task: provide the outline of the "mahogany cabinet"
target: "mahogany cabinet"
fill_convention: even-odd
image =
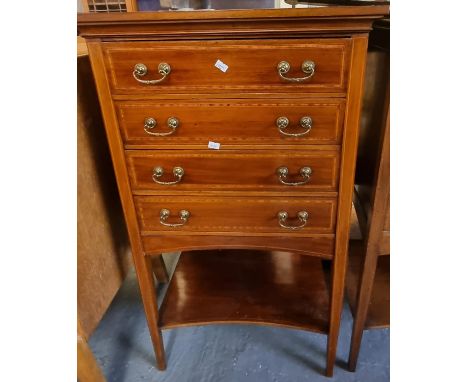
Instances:
[[[215,323],[252,323],[293,327],[328,335],[326,375],[333,374],[343,299],[359,120],[368,36],[373,21],[388,13],[388,6],[379,6],[320,7],[305,9],[280,9],[109,14],[85,14],[78,17],[79,32],[87,41],[113,163],[130,239],[136,270],[159,370],[166,367],[161,329]],[[159,310],[152,274],[154,266],[164,274],[161,252],[184,251]],[[326,282],[321,259],[331,260],[331,279]]]

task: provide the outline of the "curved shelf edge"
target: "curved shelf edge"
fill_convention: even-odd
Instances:
[[[262,238],[245,236],[236,238],[221,236],[178,236],[170,237],[148,236],[142,238],[144,249],[146,255],[158,255],[162,253],[177,252],[200,251],[220,249],[227,250],[257,250],[286,251],[304,255],[318,257],[324,259],[330,260],[334,257],[335,241],[335,235],[318,235],[314,237],[298,237],[293,240],[289,238],[275,237]],[[310,250],[304,250],[304,248],[310,248]]]
[[[170,323],[164,324],[160,323],[160,328],[164,330],[168,330],[183,327],[201,326],[216,325],[251,325],[266,326],[300,330],[304,330],[316,333],[323,334],[328,334],[328,325],[302,325],[295,323],[276,322],[270,321],[250,320],[252,319],[244,320],[234,320],[212,319],[214,320],[199,321],[180,323]]]

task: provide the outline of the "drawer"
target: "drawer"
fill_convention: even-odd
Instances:
[[[172,196],[168,197],[156,196],[135,196],[135,202],[141,230],[143,234],[152,234],[158,232],[181,234],[187,232],[203,234],[230,233],[260,234],[294,234],[304,235],[316,233],[334,233],[336,216],[336,198],[330,197],[296,197],[292,198],[278,197],[192,197]],[[285,212],[288,216],[282,214],[282,219],[278,216],[280,212]],[[308,216],[299,214],[304,211]],[[189,215],[184,215],[184,211],[188,211]],[[178,226],[167,226],[173,224]]]
[[[331,191],[337,190],[339,162],[340,155],[338,151],[289,151],[283,150],[267,151],[255,150],[248,151],[182,150],[160,150],[156,151],[142,150],[126,151],[131,186],[135,190],[184,191]]]
[[[152,42],[111,42],[102,44],[112,91],[117,94],[134,93],[176,93],[213,92],[228,93],[234,91],[294,92],[298,91],[337,92],[345,92],[347,85],[351,39],[338,39],[292,40],[232,41]],[[280,62],[288,62],[290,71],[280,73],[278,66]],[[168,64],[171,70],[162,75],[163,64]],[[160,81],[149,85],[139,81]],[[214,65],[221,61],[220,69]],[[137,64],[141,64],[138,70],[134,71]],[[287,80],[299,78],[299,82]],[[314,63],[306,68],[307,62]]]
[[[161,147],[172,147],[177,146],[206,148],[209,141],[219,142],[224,147],[233,147],[247,145],[327,144],[340,144],[345,106],[344,99],[307,101],[301,100],[286,101],[276,100],[253,103],[249,101],[220,101],[167,103],[143,102],[115,102],[122,136],[125,144],[130,146]],[[172,118],[177,120],[176,127],[167,121]]]

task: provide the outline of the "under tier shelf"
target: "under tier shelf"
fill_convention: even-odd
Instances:
[[[329,294],[324,271],[321,260],[315,257],[275,251],[235,250],[185,251],[181,255],[160,310],[159,325],[164,329],[185,326],[221,323],[239,323],[260,324],[296,328],[322,333],[328,333],[329,311]]]

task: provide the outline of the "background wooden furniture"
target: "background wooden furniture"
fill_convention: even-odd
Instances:
[[[88,56],[78,57],[78,123],[77,127],[78,151],[78,222],[77,226],[78,240],[78,310],[80,322],[83,331],[87,336],[94,330],[124,279],[131,265],[130,248],[116,183],[106,139],[98,101]]]
[[[389,101],[389,19],[376,22],[375,29],[371,34],[363,106],[360,141],[357,161],[354,202],[359,223],[364,237],[364,241],[350,241],[349,266],[347,280],[347,293],[354,316],[354,321],[349,359],[349,369],[355,371],[362,337],[364,329],[388,327],[390,322],[390,293],[389,289],[390,277],[390,138]]]
[[[77,377],[79,382],[105,382],[106,380],[89,346],[88,342],[88,338],[85,334],[81,328],[80,321],[78,317],[77,344]]]
[[[361,95],[367,46],[367,34],[373,21],[388,12],[387,6],[364,6],[277,10],[139,13],[114,15],[79,15],[79,32],[86,38],[101,105],[147,319],[159,369],[166,367],[161,328],[221,322],[252,322],[300,328],[328,334],[326,375],[333,373],[343,298]],[[319,276],[324,277],[316,259],[300,259],[287,253],[265,254],[237,251],[217,255],[205,252],[183,252],[163,305],[159,311],[152,275],[155,257],[163,272],[160,253],[178,250],[201,250],[225,248],[286,250],[332,261],[331,292],[327,300]],[[199,274],[209,265],[245,276],[258,305],[246,304],[242,314],[229,314],[230,308],[239,300],[241,281],[233,279],[230,290],[226,291],[227,275],[209,277],[209,288],[204,288]],[[267,291],[285,288],[281,274],[289,268],[296,275],[286,279],[297,305],[273,306],[266,301]],[[301,282],[307,274],[318,277],[306,292]],[[230,107],[246,108],[234,124]],[[219,152],[207,149],[208,140],[220,143]],[[301,107],[310,108],[313,122],[302,113]],[[291,71],[277,64],[284,60],[291,62]],[[230,69],[215,67],[216,60],[222,60]],[[313,304],[304,303],[302,298],[307,291]],[[307,77],[290,83],[285,77]],[[314,162],[314,169],[304,170],[309,161]],[[316,72],[306,60],[315,60]],[[235,130],[236,125],[245,127],[240,133]],[[325,112],[326,107],[333,110],[331,116]],[[262,283],[255,283],[255,277],[261,277]],[[197,159],[199,166],[189,167]],[[291,120],[289,126],[283,113]]]
[[[99,368],[86,341],[98,324],[122,283],[131,266],[130,249],[123,214],[118,195],[117,187],[108,148],[95,86],[87,51],[82,46],[78,51],[77,69],[78,101],[77,143],[78,151],[78,200],[77,213],[78,217],[77,232],[78,243],[77,260],[78,282],[77,286],[78,334],[78,377],[81,382],[92,382],[101,380]]]

